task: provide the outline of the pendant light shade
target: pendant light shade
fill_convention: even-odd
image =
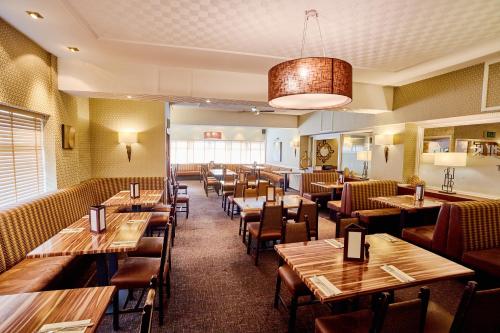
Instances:
[[[326,109],[338,107],[348,104],[352,101],[352,66],[346,61],[334,58],[320,57],[310,57],[291,60],[278,64],[270,69],[268,75],[268,100],[270,105],[275,108],[294,109]]]

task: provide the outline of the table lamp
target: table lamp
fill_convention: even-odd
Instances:
[[[459,167],[466,166],[467,153],[447,152],[449,153],[436,153],[434,157],[434,165],[439,166],[445,166],[444,173],[444,181],[442,185],[442,189],[440,192],[451,194],[456,193],[453,190],[455,175],[455,167]]]
[[[371,161],[372,153],[371,151],[360,151],[358,152],[357,153],[357,160],[359,161],[363,161],[363,169],[362,178],[367,178],[368,176],[368,161]]]

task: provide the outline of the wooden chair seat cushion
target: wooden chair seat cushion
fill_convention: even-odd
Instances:
[[[312,201],[316,201],[318,199],[327,199],[331,198],[331,192],[318,192],[314,193],[304,192],[302,196],[307,199]]]
[[[229,197],[234,195],[234,192],[232,191],[224,191],[223,195],[225,196],[223,197]]]
[[[407,228],[404,228],[402,232],[402,238],[407,241],[416,245],[423,247],[427,249],[432,249],[432,241],[435,229],[435,225],[426,225],[428,226],[423,226]]]
[[[176,185],[178,188],[179,189],[185,190],[189,187],[188,186],[187,184],[179,183]]]
[[[150,227],[164,227],[169,221],[170,214],[169,213],[161,212],[153,212],[148,225]]]
[[[278,268],[278,273],[282,281],[286,287],[292,295],[301,296],[311,295],[311,291],[309,289],[302,281],[298,275],[286,264],[284,264]]]
[[[171,208],[171,206],[167,204],[164,204],[160,203],[155,205],[154,205],[151,210],[153,212],[170,212]]]
[[[264,241],[271,240],[276,240],[281,239],[281,230],[263,230],[260,239]],[[259,233],[260,223],[261,222],[252,222],[247,224],[248,232],[253,236],[251,237],[257,238]]]
[[[240,213],[241,218],[245,221],[250,222],[256,222],[260,221],[260,211],[258,210],[254,211],[244,211]]]
[[[115,286],[119,289],[140,288],[147,287],[153,275],[158,275],[160,268],[161,258],[132,257],[133,258],[128,258],[119,262],[118,269],[111,279],[110,284]],[[167,273],[168,266],[166,263],[165,268]]]
[[[369,332],[373,318],[373,314],[371,310],[367,309],[340,315],[316,318],[315,323],[315,333],[343,333],[347,332],[354,333],[364,333]]]
[[[474,268],[487,273],[496,278],[500,278],[500,247],[488,249],[464,252],[462,259],[465,264],[470,266]]]
[[[5,272],[0,275],[0,294],[13,294],[29,292],[34,292],[43,290],[60,275],[65,268],[68,267],[75,258],[75,256],[58,256],[54,257],[30,259],[25,259],[20,262]]]
[[[398,208],[382,208],[378,209],[373,209],[353,211],[351,215],[352,217],[358,216],[362,222],[368,223],[375,219],[373,218],[394,216],[399,217],[401,212],[402,211]]]
[[[341,207],[341,200],[337,200],[339,201],[328,201],[327,206],[330,210],[339,211],[340,211]]]
[[[185,203],[189,202],[189,195],[185,194],[180,195],[179,193],[177,196],[177,203]]]
[[[151,257],[160,258],[162,249],[163,241],[163,237],[143,237],[139,242],[136,251],[130,252],[127,253],[129,257]]]

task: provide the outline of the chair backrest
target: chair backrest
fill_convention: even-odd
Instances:
[[[225,174],[223,178],[224,181],[227,186],[227,183],[230,183],[235,181],[235,175],[231,174]]]
[[[306,221],[307,217],[310,232],[318,232],[318,217],[319,211],[318,207],[316,203],[308,204],[304,204],[301,199],[295,220],[297,222],[301,222]]]
[[[500,288],[480,291],[477,291],[477,283],[471,280],[467,285],[451,326],[450,333],[470,333],[474,332],[489,333],[496,333],[500,332],[500,318],[499,314],[500,304]]]
[[[143,308],[140,329],[139,333],[150,333],[152,324],[152,317],[154,306],[154,302],[156,293],[157,283],[157,276],[152,276],[150,283],[150,285]]]
[[[255,188],[249,188],[245,187],[243,195],[244,198],[256,198],[258,195],[257,189]]]
[[[381,196],[394,196],[398,194],[398,190],[397,181],[387,180],[381,180],[379,181],[372,181],[350,182],[345,183],[343,188],[341,200],[341,213],[345,215],[350,215],[353,211],[374,209],[387,208],[387,205],[370,200],[369,198]]]
[[[282,222],[281,243],[286,243],[305,242],[310,240],[309,225],[307,221],[302,222],[288,223],[285,218]]]
[[[380,302],[376,305],[374,320],[373,320],[371,332],[382,333],[392,333],[396,332],[415,333],[423,333],[425,326],[425,322],[430,294],[430,290],[426,287],[422,287],[419,292],[418,298],[406,301],[389,304],[389,295],[385,293]]]
[[[234,194],[234,198],[239,198],[243,197],[245,186],[246,188],[246,184],[242,182],[238,181],[237,181],[235,185]]]
[[[283,216],[283,202],[280,204],[267,204],[264,202],[262,210],[260,227],[259,232],[260,235],[264,231],[277,231],[281,233],[282,224]]]
[[[171,229],[173,228],[172,223],[176,223],[171,221],[166,225],[169,226],[165,229],[164,236],[162,246],[161,258],[160,261],[160,268],[159,279],[160,281],[164,281],[164,277],[166,262],[170,265],[171,259],[171,246],[173,230]]]
[[[261,180],[262,181],[259,181],[258,185],[257,189],[258,187],[257,193],[258,191],[258,196],[266,196],[267,190],[268,185],[269,187],[269,181],[265,181]]]
[[[257,185],[257,176],[256,174],[248,173],[246,176],[246,180],[249,186],[251,185],[253,186]]]

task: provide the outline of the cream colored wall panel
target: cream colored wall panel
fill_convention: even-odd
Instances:
[[[351,109],[369,109],[385,111],[386,110],[393,110],[393,101],[394,87],[386,87],[378,85],[369,84],[353,82],[353,102],[346,106]]]
[[[165,137],[164,132],[164,103],[156,102],[98,99],[90,99],[90,121],[92,168],[92,177],[153,176],[162,176],[164,172],[165,155],[164,148]],[[132,145],[132,161],[128,162],[125,145],[118,142],[118,133],[124,130],[133,130],[138,132],[138,143]]]

